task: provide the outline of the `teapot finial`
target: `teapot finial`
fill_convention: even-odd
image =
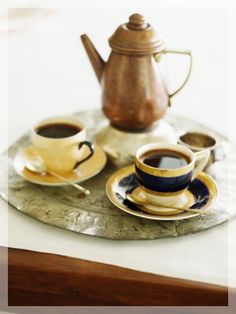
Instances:
[[[134,13],[136,14],[132,14],[129,18],[129,23],[127,25],[128,28],[132,30],[143,30],[147,28],[148,26],[144,17],[144,16],[138,13]]]

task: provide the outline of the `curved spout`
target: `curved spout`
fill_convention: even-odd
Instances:
[[[90,61],[92,65],[96,75],[99,82],[101,81],[101,79],[105,64],[105,62],[100,55],[94,46],[89,38],[86,34],[82,34],[84,35],[81,35],[81,39],[87,53]]]

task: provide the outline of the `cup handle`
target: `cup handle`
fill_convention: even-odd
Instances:
[[[88,146],[90,152],[89,153],[85,158],[77,162],[76,163],[74,167],[73,168],[74,170],[80,165],[92,157],[94,153],[94,145],[89,141],[83,141],[79,143],[78,147],[79,151],[84,145]]]
[[[197,152],[194,153],[195,159],[195,163],[193,171],[192,180],[193,180],[198,176],[199,172],[203,170],[203,169],[206,165],[210,156],[210,151],[208,150],[205,150]]]

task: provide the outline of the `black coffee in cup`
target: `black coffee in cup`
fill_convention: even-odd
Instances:
[[[78,127],[74,125],[65,123],[53,123],[51,124],[43,125],[39,127],[36,129],[36,133],[44,137],[51,138],[64,138],[72,136],[76,134],[82,130]]]
[[[145,164],[152,167],[163,169],[174,169],[183,167],[190,163],[190,159],[186,156],[185,155],[180,153],[181,152],[176,152],[169,150],[153,150],[145,153],[141,156],[140,160]]]

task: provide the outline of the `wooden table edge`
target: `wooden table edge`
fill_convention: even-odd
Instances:
[[[96,305],[101,306],[108,305],[167,306],[228,306],[228,288],[223,286],[176,278],[144,272],[107,264],[59,255],[12,248],[8,248],[8,302],[10,306],[16,306],[25,305],[29,306],[64,305],[76,306],[81,305]],[[0,251],[4,251],[5,248],[1,247]]]

